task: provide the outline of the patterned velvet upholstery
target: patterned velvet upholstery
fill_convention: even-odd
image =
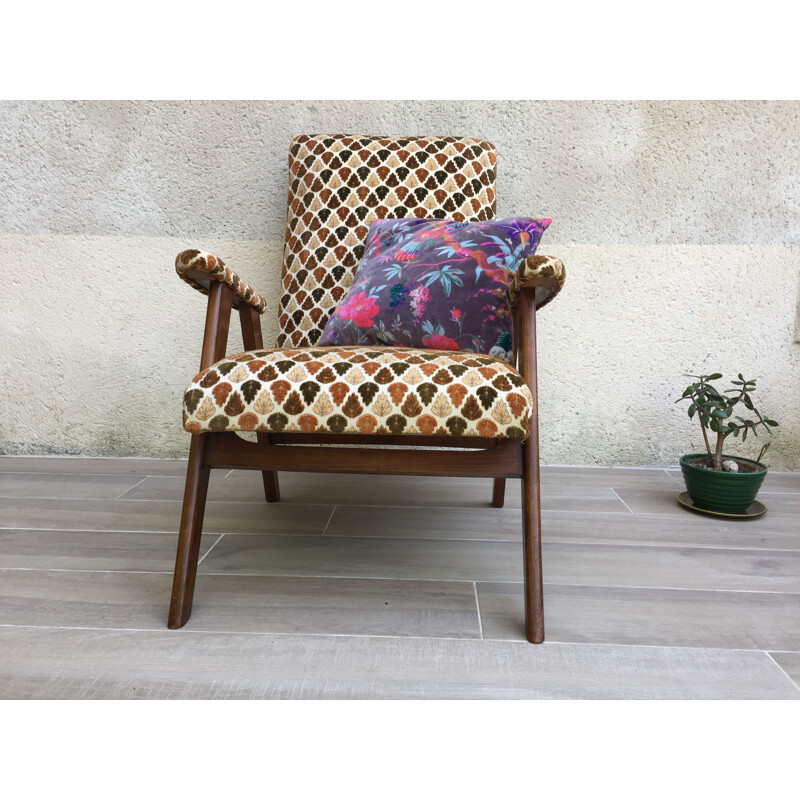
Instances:
[[[233,292],[235,296],[234,307],[238,307],[240,300],[254,307],[259,313],[263,313],[266,304],[264,299],[242,279],[228,268],[222,260],[209,253],[194,249],[181,252],[176,258],[175,267],[179,277],[194,288],[207,295],[211,281],[219,281],[225,283]],[[207,278],[193,278],[187,276],[186,272],[199,272],[206,273]]]
[[[492,144],[475,139],[444,137],[410,138],[388,138],[354,135],[300,135],[291,144],[289,159],[290,180],[283,271],[283,293],[280,299],[278,347],[301,347],[317,345],[331,311],[352,284],[354,272],[362,255],[369,225],[375,218],[432,217],[461,221],[486,220],[495,217],[495,175],[496,155]]]
[[[561,260],[551,256],[541,255],[533,255],[522,261],[519,266],[510,290],[512,302],[522,289],[531,287],[535,287],[535,307],[540,308],[550,302],[561,290],[565,282],[565,267]]]
[[[472,354],[404,348],[329,347],[323,348],[257,350],[227,357],[196,375],[184,395],[184,428],[193,434],[209,431],[248,431],[326,433],[450,435],[524,440],[531,433],[532,394],[519,373],[500,359]]]

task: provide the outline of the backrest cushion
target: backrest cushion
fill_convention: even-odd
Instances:
[[[496,152],[491,144],[476,139],[445,137],[405,138],[335,134],[331,135],[300,135],[293,140],[289,156],[289,187],[281,297],[279,305],[278,347],[301,347],[317,345],[330,314],[352,284],[371,222],[376,219],[414,217],[471,221],[492,219],[496,214],[495,191]]]

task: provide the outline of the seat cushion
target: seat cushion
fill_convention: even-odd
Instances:
[[[223,431],[436,435],[450,435],[525,440],[531,432],[532,396],[521,375],[499,358],[463,353],[405,348],[334,347],[330,348],[274,349],[256,350],[229,356],[197,374],[184,394],[184,427],[188,432]]]

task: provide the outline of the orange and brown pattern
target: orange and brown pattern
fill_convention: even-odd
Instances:
[[[184,428],[194,435],[208,431],[243,431],[374,434],[449,435],[524,440],[530,435],[533,403],[530,390],[518,372],[500,359],[472,354],[404,348],[331,347],[321,348],[255,350],[228,357],[197,374],[184,394]]]
[[[234,307],[238,307],[239,301],[243,301],[256,309],[259,313],[263,313],[266,305],[264,298],[235,273],[220,259],[209,253],[196,249],[190,249],[182,252],[176,257],[175,268],[180,278],[193,287],[204,294],[208,294],[209,285],[212,280],[225,283],[235,294]],[[203,272],[208,274],[208,279],[198,281],[185,275],[190,271]]]
[[[552,300],[561,290],[565,282],[566,273],[564,264],[560,259],[545,255],[533,255],[521,262],[513,281],[510,291],[512,298],[524,288],[535,287],[535,308],[540,308]]]
[[[496,154],[492,144],[477,139],[445,137],[401,138],[335,134],[296,136],[290,149],[288,209],[279,318],[278,346],[309,347],[317,344],[331,313],[353,282],[354,271],[362,255],[369,226],[374,219],[413,217],[450,219],[458,221],[488,220],[495,217]]]

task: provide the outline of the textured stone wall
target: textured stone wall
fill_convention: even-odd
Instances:
[[[0,299],[0,452],[182,456],[189,446],[180,424],[180,394],[199,363],[205,300],[174,276],[174,255],[193,245],[221,256],[277,305],[287,185],[287,152],[290,139],[300,132],[470,135],[489,139],[498,149],[498,213],[550,216],[554,220],[539,249],[563,258],[569,271],[565,292],[540,315],[540,400],[543,462],[582,464],[670,464],[703,441],[674,401],[687,381],[681,373],[702,370],[757,377],[762,408],[780,421],[768,460],[773,468],[800,470],[800,344],[794,342],[800,279],[800,102],[502,102],[486,101],[354,102],[124,102],[0,102],[0,252],[6,277]],[[263,316],[266,342],[275,340],[275,313]],[[748,441],[741,454],[757,454]],[[234,333],[229,350],[242,346]]]

